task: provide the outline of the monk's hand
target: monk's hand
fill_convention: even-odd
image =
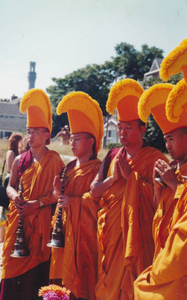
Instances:
[[[157,161],[156,161],[153,168],[153,178],[154,188],[156,188],[158,190],[162,190],[163,187],[165,187],[165,184],[162,179],[160,175],[157,170],[158,169],[157,166],[159,162]]]
[[[156,168],[157,162],[155,162],[153,169],[153,177],[154,189],[154,193],[153,202],[155,207],[155,211],[157,209],[161,195],[162,189],[165,188],[165,184],[162,179],[161,177],[156,170]]]
[[[26,201],[24,199],[20,198],[20,197],[17,193],[17,196],[16,194],[13,200],[17,209],[20,207],[22,207],[22,206]]]
[[[114,170],[112,175],[110,176],[111,180],[111,184],[115,183],[118,179],[119,181],[119,178],[121,178],[120,170],[118,164],[118,159],[116,159],[114,166]]]
[[[132,169],[130,165],[127,161],[124,156],[120,154],[118,160],[118,164],[120,171],[121,174],[124,179],[128,180],[130,173],[131,175]]]
[[[53,181],[53,186],[55,199],[56,198],[57,200],[61,192],[62,184],[62,183],[61,179],[59,175],[55,176],[55,177]]]
[[[155,166],[155,171],[159,174],[161,178],[164,182],[164,183],[175,191],[179,183],[176,177],[176,175],[172,167],[171,167],[163,160],[160,159],[156,161]]]
[[[65,195],[59,195],[58,201],[57,202],[57,206],[60,207],[67,207],[69,202],[70,197]]]
[[[38,208],[38,200],[30,200],[28,201],[24,201],[24,204],[20,205],[17,207],[18,213],[19,216],[23,216],[27,215],[33,211],[34,210]]]

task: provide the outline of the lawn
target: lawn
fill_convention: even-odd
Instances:
[[[72,151],[71,150],[70,145],[64,145],[60,144],[61,139],[59,139],[55,137],[56,138],[51,139],[51,144],[47,146],[50,150],[54,150],[64,157],[63,158],[64,163],[66,164],[70,161],[69,157],[73,157]],[[5,158],[6,152],[8,148],[8,140],[6,139],[0,139],[0,174],[1,172],[2,166]],[[101,149],[98,155],[98,158],[102,160],[103,160],[106,155],[108,151],[108,149]],[[167,158],[168,156],[169,161],[171,161],[171,158],[166,154]],[[6,173],[6,167],[5,169],[5,173],[4,176]]]
[[[72,151],[71,150],[70,145],[64,145],[60,144],[60,140],[62,139],[54,138],[52,139],[51,140],[51,144],[47,146],[50,150],[54,150],[60,154],[60,155],[65,156],[63,159],[64,163],[66,164],[70,161],[69,156],[73,157]],[[0,174],[1,172],[3,163],[5,158],[6,152],[8,148],[8,140],[6,139],[0,139]],[[101,149],[98,155],[98,158],[102,160],[106,155],[108,151],[107,149]],[[5,172],[4,176],[6,173],[6,167],[5,170]]]

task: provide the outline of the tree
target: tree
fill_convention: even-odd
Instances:
[[[154,47],[149,48],[146,44],[142,45],[141,50],[140,52],[135,49],[134,46],[126,43],[122,43],[118,45],[115,48],[117,55],[113,60],[113,68],[115,72],[115,76],[118,77],[126,75],[126,77],[132,78],[136,80],[142,80],[144,76],[145,73],[149,71],[150,68],[155,57],[159,58],[163,58],[163,50],[158,48]]]
[[[148,118],[147,122],[147,126],[145,136],[144,136],[147,143],[150,147],[153,147],[158,149],[163,152],[166,152],[166,148],[165,143],[163,136],[163,134],[159,126],[156,122],[153,116],[151,114]]]
[[[160,128],[154,119],[153,115],[149,116],[147,124],[147,128],[145,136],[146,142],[147,140],[148,145],[156,148],[163,152],[166,152],[165,142],[164,141],[163,134]],[[159,83],[165,83],[159,78],[152,78],[145,82],[144,83],[144,88],[148,89],[149,87]],[[174,85],[183,78],[183,75],[181,71],[179,74],[173,75],[171,77],[168,81],[168,83],[170,83]]]
[[[63,115],[60,119],[56,115],[56,108],[60,100],[68,93],[74,91],[82,91],[88,94],[99,103],[104,116],[107,116],[106,107],[106,103],[111,85],[117,79],[121,77],[128,77],[137,80],[143,79],[144,73],[148,71],[155,57],[162,57],[163,50],[153,47],[149,48],[147,45],[143,45],[140,52],[135,49],[132,45],[125,43],[121,43],[115,47],[116,53],[116,57],[111,58],[111,61],[107,61],[101,65],[94,64],[92,65],[88,65],[84,68],[75,71],[63,78],[52,78],[53,83],[55,84],[46,89],[50,96],[54,116],[53,119],[53,135],[57,133],[67,122],[67,116]]]
[[[159,83],[166,83],[163,80],[158,77],[154,78],[151,78],[143,83],[144,87],[145,88],[149,88],[149,87]],[[179,73],[171,76],[167,83],[170,83],[174,85],[178,83],[177,82],[183,79],[183,73],[181,72]]]

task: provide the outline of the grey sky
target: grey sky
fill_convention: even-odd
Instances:
[[[136,49],[140,50],[142,44],[148,44],[150,47],[155,46],[163,49],[166,55],[185,38],[187,38],[187,0],[65,0],[0,0],[0,87],[0,98],[10,98],[13,93],[20,97],[27,91],[28,87],[27,75],[29,70],[29,61],[36,61],[36,70],[37,74],[36,87],[44,90],[53,83],[51,77],[62,77],[77,69],[93,63],[101,64],[115,55],[115,46],[123,41],[132,44]]]

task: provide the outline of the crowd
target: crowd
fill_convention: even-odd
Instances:
[[[24,299],[31,300],[40,299],[38,292],[41,287],[53,284],[65,287],[71,291],[70,300],[138,300],[187,299],[187,262],[186,258],[187,238],[187,195],[186,191],[187,167],[187,38],[162,61],[160,76],[167,81],[171,75],[183,71],[184,79],[174,85],[167,83],[156,84],[145,91],[137,81],[130,79],[122,79],[111,87],[107,102],[107,111],[112,115],[117,108],[118,118],[117,131],[122,147],[111,149],[102,163],[97,157],[103,139],[103,118],[99,104],[84,92],[72,92],[63,97],[57,107],[57,115],[67,112],[70,129],[68,137],[75,159],[65,166],[59,155],[54,151],[48,149],[52,127],[52,114],[50,100],[42,90],[32,89],[25,94],[20,103],[20,111],[27,114],[26,136],[29,148],[19,153],[11,150],[6,154],[13,159],[9,171],[10,175],[6,191],[10,200],[3,252],[3,261],[0,300]],[[147,117],[152,114],[163,132],[167,150],[172,160],[170,164],[167,157],[157,149],[149,147],[143,137],[146,130]],[[65,247],[48,247],[51,231],[55,228],[60,208],[62,211],[62,230],[65,236]],[[17,230],[20,217],[23,222],[24,238],[29,252],[27,256],[16,258],[11,256],[17,242]]]

